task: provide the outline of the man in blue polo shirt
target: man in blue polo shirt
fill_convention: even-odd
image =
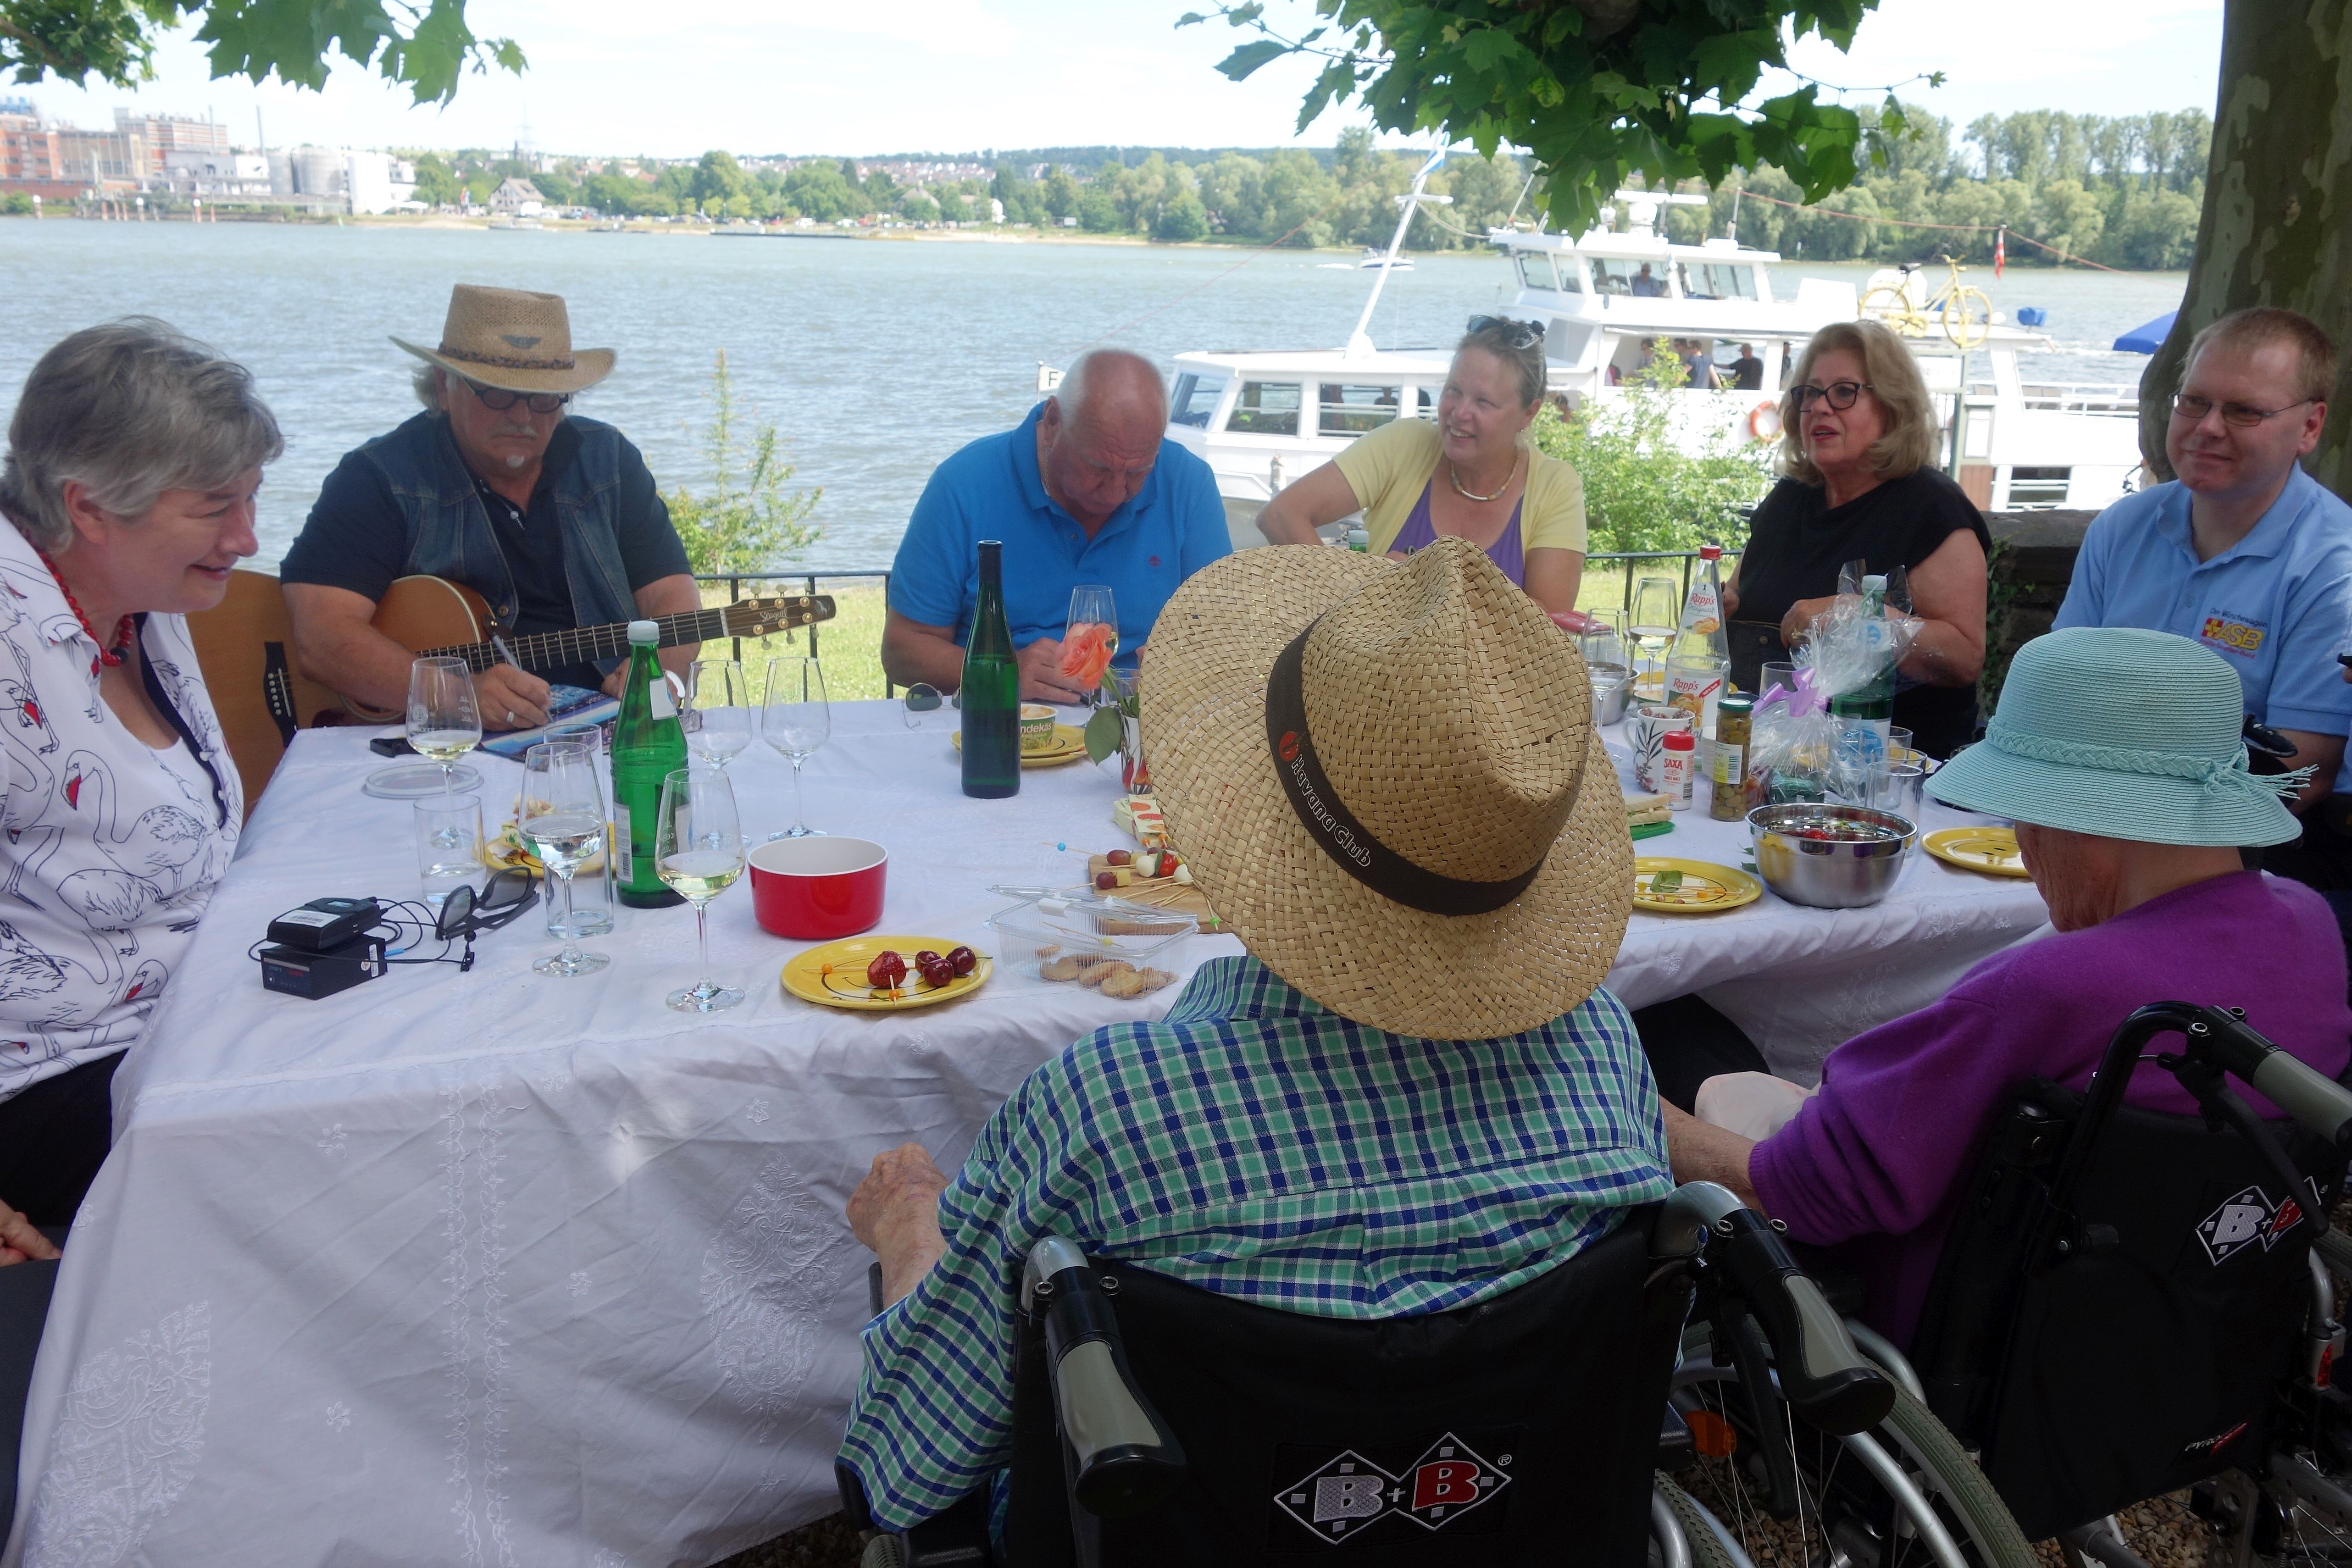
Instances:
[[[1003,542],[1003,592],[1025,700],[1070,703],[1086,695],[1060,670],[1062,635],[1073,587],[1096,583],[1112,588],[1119,623],[1118,666],[1130,669],[1165,601],[1188,576],[1230,551],[1230,536],[1213,472],[1200,457],[1161,441],[1168,415],[1164,385],[1151,362],[1126,350],[1101,350],[1080,357],[1051,396],[1013,432],[971,442],[937,467],[919,501],[895,559],[881,656],[887,675],[898,684],[928,683],[945,692],[957,688],[977,597],[977,542],[987,538]]]
[[[2352,886],[2352,841],[2338,831],[2329,796],[2351,802],[2352,777],[2342,777],[2347,733],[2352,729],[2352,692],[2337,664],[2352,605],[2352,507],[2319,486],[2298,464],[2319,442],[2336,366],[2336,345],[2315,323],[2287,310],[2260,308],[2233,313],[2201,330],[2192,342],[2168,426],[2166,450],[2179,479],[2123,498],[2091,524],[2055,626],[2134,626],[2187,636],[2222,655],[2240,675],[2246,713],[2294,743],[2288,768],[2313,766],[2313,779],[2289,806],[2306,821],[2304,839],[2269,852],[2264,867],[2324,887]]]

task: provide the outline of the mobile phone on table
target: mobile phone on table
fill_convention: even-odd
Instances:
[[[419,755],[409,742],[403,737],[380,737],[372,739],[369,744],[372,750],[382,756],[391,758]]]

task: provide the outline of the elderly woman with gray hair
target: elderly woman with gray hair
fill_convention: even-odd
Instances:
[[[280,431],[244,369],[154,319],[133,318],[73,333],[40,357],[15,406],[0,479],[0,747],[6,755],[0,844],[0,1265],[50,1254],[35,1227],[68,1226],[110,1143],[110,1080],[122,1052],[139,1041],[229,860],[244,816],[240,785],[198,666],[184,616],[219,603],[236,561],[255,552],[255,499],[263,466],[281,454]]]

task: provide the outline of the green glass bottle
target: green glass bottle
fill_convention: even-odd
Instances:
[[[977,604],[967,646],[960,692],[961,721],[961,785],[965,795],[986,800],[1014,796],[1020,789],[1019,668],[1002,593],[1002,541],[983,540],[978,543],[979,583]]]
[[[681,896],[665,885],[656,873],[655,848],[661,789],[667,774],[688,767],[688,751],[674,695],[655,654],[660,631],[653,620],[638,620],[629,623],[630,664],[610,745],[614,805],[615,882],[620,901],[634,907],[657,907],[682,903]]]

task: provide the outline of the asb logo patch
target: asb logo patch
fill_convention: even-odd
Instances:
[[[2200,634],[2201,640],[2223,652],[2251,657],[2259,652],[2266,634],[2266,628],[2230,620],[2224,614],[2209,615],[2203,622]]]
[[[1341,1542],[1380,1521],[1402,1517],[1431,1531],[1441,1531],[1498,1495],[1510,1483],[1511,1453],[1499,1452],[1489,1461],[1449,1430],[1402,1473],[1394,1473],[1351,1449],[1342,1451],[1274,1495],[1278,1509],[1325,1542]]]
[[[1295,760],[1299,753],[1299,743],[1296,732],[1286,731],[1278,739],[1277,751],[1279,758],[1286,762]]]
[[[2284,1234],[2303,1219],[2304,1212],[2294,1197],[2273,1206],[2263,1188],[2254,1185],[2230,1197],[2196,1227],[2197,1234],[2211,1262],[2217,1266],[2258,1241],[2266,1253]]]

